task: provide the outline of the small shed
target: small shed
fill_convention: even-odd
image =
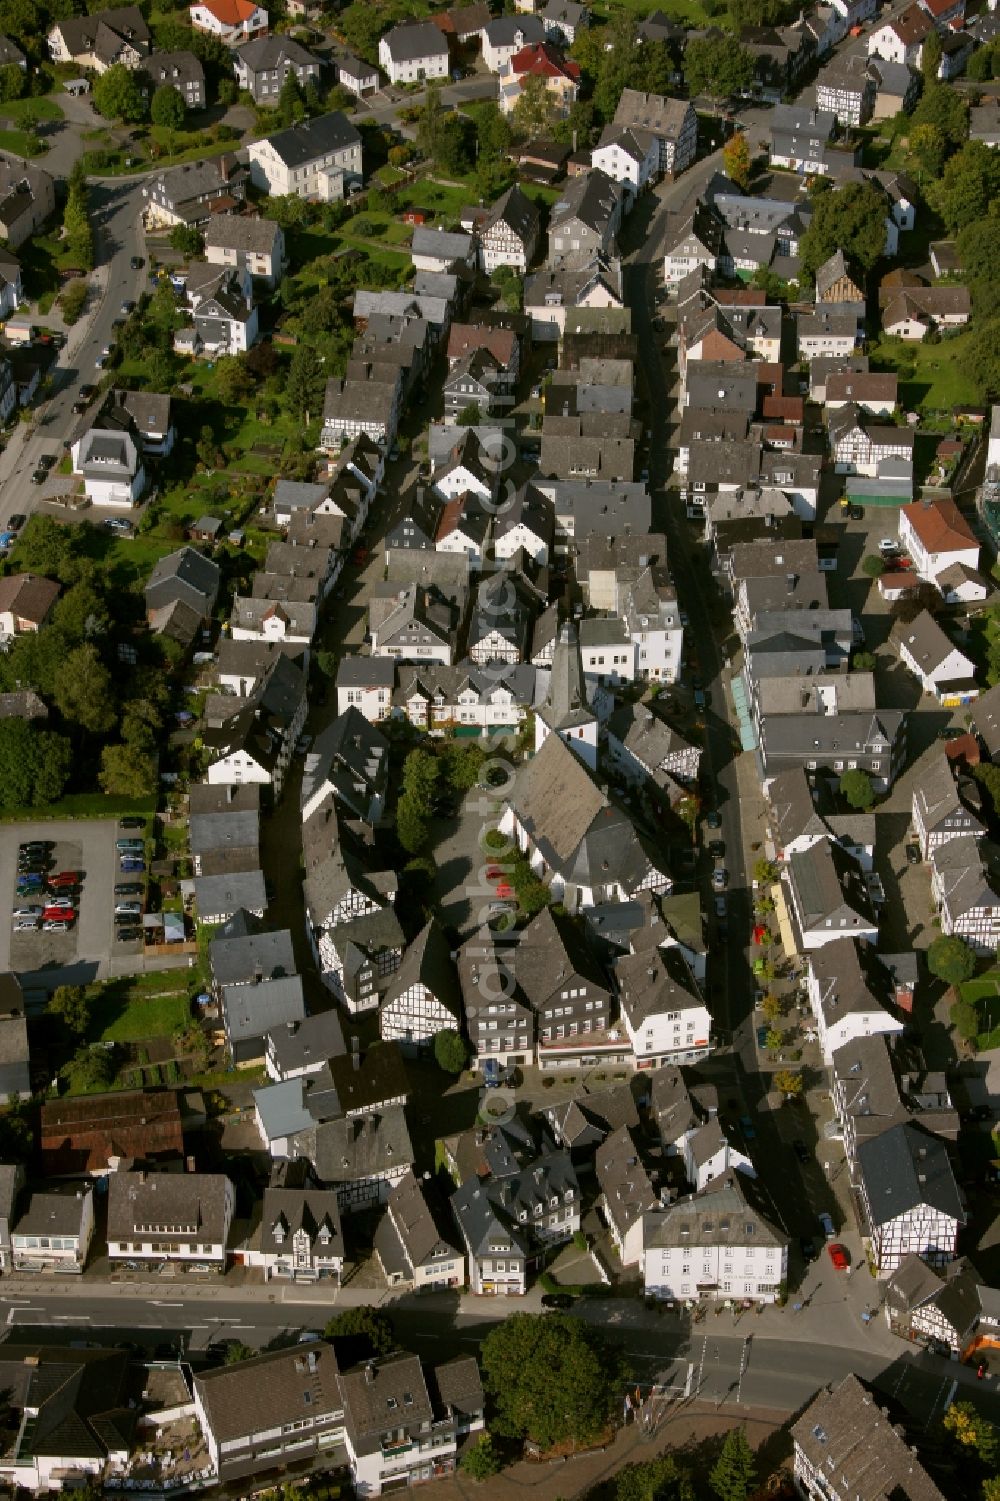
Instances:
[[[206,515],[199,518],[189,529],[188,534],[189,540],[213,544],[218,540],[224,524],[220,519]]]

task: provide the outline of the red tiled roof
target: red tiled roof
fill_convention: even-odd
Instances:
[[[40,1110],[42,1168],[47,1175],[66,1175],[107,1170],[109,1158],[117,1156],[133,1159],[165,1158],[183,1155],[183,1137],[177,1098],[175,1092],[126,1091],[46,1102]]]
[[[516,75],[531,75],[551,78],[564,77],[578,83],[581,76],[580,66],[573,60],[564,58],[560,51],[549,42],[526,45],[511,60],[511,70]]]
[[[446,503],[442,511],[435,537],[435,542],[440,542],[456,530],[462,518],[466,497],[462,495]]]
[[[804,419],[804,399],[799,396],[782,396],[768,395],[763,398],[762,409],[762,418],[787,423],[802,423]]]
[[[954,501],[950,499],[944,499],[928,504],[915,502],[902,507],[902,513],[928,553],[939,553],[967,549],[978,545],[975,537]]]
[[[517,344],[517,336],[512,330],[476,324],[453,324],[448,338],[447,353],[448,361],[460,359],[469,353],[480,348],[486,348],[503,368],[509,368],[514,357]]]
[[[215,16],[222,24],[230,26],[239,25],[251,19],[258,7],[252,0],[198,0],[201,4]]]

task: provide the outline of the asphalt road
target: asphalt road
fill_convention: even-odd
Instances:
[[[643,1386],[662,1386],[673,1400],[689,1398],[794,1413],[823,1385],[854,1371],[903,1404],[914,1419],[928,1424],[941,1417],[956,1388],[994,1420],[1000,1419],[1000,1397],[965,1368],[931,1357],[907,1353],[895,1361],[870,1350],[762,1337],[749,1317],[734,1330],[728,1316],[722,1328],[710,1317],[690,1330],[626,1323],[630,1310],[641,1316],[640,1305],[583,1304],[589,1319],[623,1346],[636,1380]],[[164,1287],[162,1298],[137,1297],[123,1286],[115,1294],[96,1296],[82,1288],[78,1296],[54,1297],[40,1287],[37,1294],[0,1298],[0,1314],[12,1339],[22,1334],[62,1343],[113,1343],[127,1339],[149,1352],[171,1350],[197,1360],[214,1340],[235,1339],[256,1349],[292,1344],[305,1329],[321,1330],[336,1302],[296,1306],[294,1288],[276,1288],[274,1302],[220,1296],[211,1286],[199,1290],[197,1303],[189,1293]],[[484,1317],[442,1313],[441,1307],[392,1307],[399,1343],[425,1357],[438,1360],[477,1349],[494,1324],[509,1311],[506,1304],[489,1305]]]

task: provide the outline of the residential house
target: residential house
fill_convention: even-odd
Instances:
[[[285,268],[285,244],[283,231],[275,221],[265,218],[240,215],[214,215],[204,231],[204,253],[209,264],[247,268],[253,276],[272,288],[280,282]]]
[[[295,1282],[317,1282],[330,1277],[339,1285],[346,1256],[337,1195],[325,1189],[270,1186],[264,1190],[259,1228],[259,1247],[250,1253],[249,1264],[263,1268],[265,1281],[280,1279]]]
[[[142,60],[141,71],[148,81],[151,94],[159,87],[167,86],[175,88],[181,96],[188,110],[203,108],[207,102],[204,71],[201,61],[190,50],[158,51]]]
[[[876,1276],[885,1278],[896,1271],[905,1255],[916,1254],[932,1265],[944,1265],[955,1258],[959,1231],[966,1221],[965,1203],[954,1175],[946,1143],[913,1123],[901,1123],[861,1143],[858,1149],[858,1195],[863,1215],[863,1228]]]
[[[224,207],[229,208],[244,201],[249,169],[233,155],[227,153],[221,156],[178,166],[149,179],[142,187],[141,194],[144,201],[143,224],[147,229],[170,228],[180,225],[201,228]]]
[[[502,1171],[484,1180],[474,1175],[461,1184],[449,1202],[466,1251],[470,1292],[496,1296],[520,1296],[526,1292],[529,1266],[551,1246],[570,1240],[580,1226],[581,1196],[575,1171],[567,1151],[546,1151],[521,1166],[507,1155]]]
[[[189,276],[187,291],[189,305],[192,309],[194,339],[191,351],[181,347],[183,335],[191,330],[178,330],[175,336],[175,347],[179,353],[204,353],[214,355],[245,352],[257,341],[259,330],[259,312],[253,298],[251,277],[245,266],[214,272],[214,268],[205,268],[213,278],[208,285],[195,289]]]
[[[82,16],[70,15],[57,22],[47,35],[48,52],[53,62],[66,64],[73,63],[82,69],[102,74],[114,65],[121,64],[131,69],[137,68],[152,50],[152,40],[149,28],[138,6],[128,5]]]
[[[857,861],[839,844],[823,841],[806,852],[792,855],[787,862],[782,890],[787,892],[802,949],[810,952],[844,936],[877,940],[878,922],[862,869]]]
[[[788,1236],[770,1221],[763,1209],[755,1183],[744,1172],[730,1171],[711,1182],[699,1192],[643,1216],[643,1271],[646,1296],[677,1303],[690,1300],[776,1302],[788,1276]]]
[[[894,625],[890,638],[899,652],[901,660],[918,679],[924,692],[935,697],[942,706],[951,707],[972,702],[979,693],[975,679],[975,664],[950,641],[942,628],[926,609],[914,619],[910,623]]]
[[[606,723],[608,755],[619,771],[630,781],[643,785],[649,782],[669,799],[671,790],[676,784],[695,785],[702,751],[688,742],[652,707],[643,703],[625,703],[610,716]]]
[[[939,286],[922,288],[907,288],[891,299],[882,310],[882,331],[891,336],[920,342],[931,329],[953,329],[963,327],[969,323],[971,316],[971,296],[968,286]]]
[[[344,714],[348,708],[356,707],[371,724],[389,717],[396,674],[395,659],[379,657],[365,657],[349,654],[342,657],[338,665],[336,684],[338,714]]]
[[[565,57],[560,48],[549,40],[524,46],[503,65],[500,73],[498,97],[501,114],[512,114],[529,80],[541,79],[553,115],[559,119],[567,116],[579,93],[581,74],[580,66],[575,60]]]
[[[870,72],[876,83],[876,95],[872,119],[876,122],[894,117],[901,112],[910,110],[916,102],[920,88],[920,75],[910,66],[904,62],[897,62],[872,56],[869,61]]]
[[[377,67],[352,54],[339,52],[330,60],[338,85],[346,89],[360,98],[370,97],[380,90],[380,76]]]
[[[923,1058],[899,1032],[876,1031],[857,1037],[833,1051],[831,1092],[838,1123],[843,1133],[844,1149],[852,1184],[858,1184],[858,1152],[861,1144],[902,1122],[913,1121],[926,1131],[949,1141],[957,1141],[960,1127],[959,1115],[952,1102],[944,1073],[927,1069]]]
[[[990,841],[963,834],[931,852],[931,893],[938,908],[943,934],[961,936],[978,954],[993,954],[1000,937],[1000,849]]]
[[[547,880],[569,911],[611,900],[625,900],[643,889],[665,890],[670,880],[656,864],[657,857],[645,845],[630,818],[608,799],[590,769],[568,745],[562,734],[584,737],[592,720],[588,718],[575,732],[572,727],[548,733],[533,759],[519,770],[499,820],[502,833],[512,835],[538,875]]]
[[[428,1190],[412,1171],[407,1171],[388,1196],[384,1214],[376,1230],[373,1246],[375,1257],[389,1286],[403,1290],[428,1291],[463,1287],[465,1282],[465,1259],[463,1253],[449,1236],[442,1233],[435,1213],[428,1202]]]
[[[91,1183],[82,1186],[70,1185],[28,1189],[22,1197],[17,1217],[11,1228],[11,1267],[14,1272],[38,1272],[82,1274],[95,1229],[94,1191]]]
[[[17,1217],[18,1203],[25,1186],[25,1172],[22,1164],[0,1164],[0,1274],[9,1274],[12,1266],[11,1229]]]
[[[839,125],[857,128],[867,124],[874,111],[876,96],[876,79],[865,56],[856,53],[837,56],[821,68],[815,81],[817,110],[831,112]]]
[[[594,169],[602,171],[606,176],[624,186],[633,198],[658,174],[660,161],[660,141],[653,133],[612,124],[606,126],[597,145],[591,151],[591,161]]]
[[[935,584],[942,573],[956,564],[975,570],[979,568],[980,546],[968,523],[951,498],[927,502],[921,501],[899,508],[899,539],[901,548],[911,556],[916,570],[922,577]]]
[[[608,255],[613,249],[623,212],[624,192],[623,185],[596,168],[584,176],[569,179],[560,197],[552,207],[549,226],[549,261],[555,264],[581,256],[588,261],[595,255]]]
[[[905,1338],[921,1341],[930,1352],[961,1358],[977,1349],[977,1332],[987,1337],[993,1332],[989,1325],[995,1320],[994,1290],[986,1286],[968,1259],[962,1257],[940,1269],[930,1267],[917,1255],[909,1254],[888,1281],[885,1294],[885,1318],[893,1332]]]
[[[584,932],[572,919],[556,916],[546,907],[519,933],[516,948],[502,974],[509,968],[520,993],[533,1013],[537,1040],[538,1067],[572,1067],[607,1040],[610,1026],[611,986]],[[628,1043],[623,1039],[619,1051],[628,1054]],[[519,1052],[522,1045],[519,1039],[514,1040]]]
[[[6,1486],[38,1497],[78,1488],[82,1484],[124,1483],[138,1439],[138,1411],[128,1407],[131,1378],[129,1353],[122,1349],[81,1348],[44,1342],[23,1330],[27,1342],[7,1341],[4,1353],[4,1377],[9,1406],[11,1439],[0,1462],[0,1476]]]
[[[394,442],[402,393],[402,376],[398,370],[391,373],[383,367],[369,366],[363,368],[361,375],[343,380],[331,377],[325,386],[322,427],[319,446],[321,450],[336,453],[362,434],[387,448]]]
[[[170,618],[178,611],[185,612],[200,625],[210,620],[219,590],[220,574],[218,565],[192,548],[183,547],[156,562],[145,586],[144,593],[147,619],[154,632],[169,629]]]
[[[460,990],[447,939],[435,920],[430,920],[406,949],[401,966],[393,977],[380,1006],[379,1024],[382,1040],[397,1040],[404,1051],[427,1052],[438,1032],[445,1029],[458,1030],[461,1019]]]
[[[836,411],[852,403],[867,413],[887,417],[892,415],[898,403],[898,377],[895,373],[848,370],[832,370],[826,375],[824,388],[825,402],[828,411]]]
[[[324,201],[340,200],[348,187],[362,180],[362,145],[360,133],[342,112],[334,111],[298,123],[253,143],[248,148],[251,181],[259,190],[275,196],[287,195]]]
[[[393,85],[417,83],[449,76],[449,53],[447,40],[438,26],[431,21],[401,22],[384,34],[379,42],[378,53],[379,63]]]
[[[184,1155],[183,1130],[176,1091],[130,1090],[45,1101],[41,1108],[39,1140],[42,1168],[47,1178],[92,1176],[99,1179],[135,1160],[166,1166],[180,1165]]]
[[[817,269],[815,279],[815,295],[817,303],[846,304],[854,303],[865,304],[865,294],[863,288],[855,278],[850,269],[843,251],[838,249]]]
[[[130,415],[124,407],[114,405],[106,408],[90,427],[74,442],[71,449],[73,472],[82,477],[86,495],[93,505],[132,507],[146,488],[146,477],[137,431]]]
[[[903,11],[873,30],[868,36],[867,51],[870,58],[880,58],[919,69],[921,64],[923,43],[935,28],[935,23],[923,8],[916,3],[911,3]]]
[[[206,727],[203,739],[209,762],[207,780],[212,784],[257,782],[270,786],[276,799],[280,795],[295,746],[304,726],[308,706],[305,673],[289,656],[279,654],[251,695],[220,723]]]
[[[235,48],[257,36],[266,33],[269,23],[268,12],[252,0],[194,0],[189,6],[190,25],[193,29],[203,31],[217,38],[228,47]]]
[[[395,1104],[385,1110],[316,1123],[296,1133],[291,1140],[291,1155],[308,1157],[320,1182],[336,1191],[341,1212],[353,1213],[385,1203],[392,1189],[412,1167],[414,1156],[403,1107]]]
[[[553,549],[555,520],[551,503],[528,483],[519,489],[500,509],[494,519],[493,536],[493,557],[500,562],[509,563],[520,551],[534,563],[543,567],[548,564]]]
[[[574,42],[579,31],[589,26],[590,17],[587,7],[574,0],[549,0],[542,14],[542,19],[547,35],[557,42],[569,47]]]
[[[703,995],[679,946],[673,945],[620,957],[615,964],[621,1018],[630,1039],[637,1069],[696,1062],[707,1056],[711,1048],[711,1018]]]
[[[521,272],[525,272],[533,259],[537,245],[540,221],[537,208],[515,184],[494,204],[479,231],[479,256],[481,268],[489,274],[501,266],[508,265]]]
[[[677,287],[690,273],[702,268],[709,272],[714,271],[722,248],[725,229],[724,222],[714,209],[699,201],[691,215],[675,227],[668,226],[668,248],[664,261],[664,284],[669,287]]]
[[[315,740],[306,764],[301,803],[303,818],[306,822],[328,795],[332,794],[351,816],[373,826],[379,821],[384,808],[388,785],[389,746],[385,737],[352,705],[328,725]]]
[[[289,974],[260,980],[250,984],[242,983],[220,987],[220,1011],[228,1053],[234,1067],[256,1067],[266,1058],[268,1033],[275,1027],[296,1026],[305,1020],[305,1005],[301,975]]]
[[[831,413],[828,418],[828,435],[836,473],[862,476],[878,478],[886,461],[901,460],[912,464],[914,436],[912,429],[877,424],[854,402],[850,402]]]
[[[293,38],[282,35],[256,37],[237,49],[234,55],[234,70],[238,86],[249,93],[257,105],[277,105],[285,79],[291,75],[303,90],[310,83],[318,85],[320,74],[320,60]]]
[[[623,1267],[633,1266],[641,1262],[643,1255],[643,1216],[658,1206],[659,1201],[649,1176],[639,1156],[633,1134],[625,1125],[597,1146],[595,1158],[596,1177],[599,1190],[598,1207],[609,1230]]]
[[[269,1029],[265,1041],[265,1064],[268,1076],[276,1082],[307,1076],[325,1069],[332,1059],[343,1056],[346,1050],[341,1022],[337,1010],[316,1013],[300,1021]]]
[[[491,19],[482,31],[482,53],[484,65],[489,72],[500,74],[503,68],[510,63],[514,56],[526,47],[542,43],[545,39],[545,27],[540,18],[502,15]]]
[[[231,1181],[223,1174],[149,1172],[135,1170],[114,1172],[109,1178],[107,1242],[109,1259],[207,1264],[223,1270],[227,1262],[229,1233],[234,1211],[234,1190]]]
[[[996,100],[990,100],[970,110],[969,121],[969,136],[971,140],[977,140],[994,150],[1000,148],[1000,108]]]
[[[483,926],[463,944],[458,953],[457,967],[465,1026],[476,1063],[481,1069],[489,1058],[503,1068],[522,1066],[534,1059],[536,1042],[535,1013],[528,995],[520,987],[516,964],[517,946],[509,943],[506,936],[488,925],[490,899],[486,897]],[[506,962],[509,950],[511,962]]]
[[[414,227],[410,248],[412,265],[417,272],[447,273],[457,267],[473,268],[475,260],[475,242],[472,235],[463,232],[447,231],[441,226],[434,227],[419,225]]]
[[[59,584],[48,578],[27,573],[5,575],[0,581],[0,638],[8,639],[21,634],[36,633],[46,621],[61,591]]]
[[[412,585],[404,587],[395,586],[390,594],[368,601],[372,654],[407,662],[452,664],[455,654],[455,608],[436,591]],[[459,533],[456,541],[461,541],[465,533]]]
[[[734,1142],[715,1111],[704,1123],[686,1133],[680,1152],[688,1181],[697,1193],[720,1176],[731,1170],[739,1171],[752,1178],[757,1176],[751,1160]]]
[[[912,796],[912,819],[923,859],[927,860],[935,849],[952,839],[964,836],[978,837],[986,833],[979,784],[970,778],[954,771],[948,757],[942,749],[914,781]]]
[[[262,918],[268,904],[263,871],[257,870],[193,878],[193,892],[199,920],[207,924],[224,924],[243,910],[258,918]]]
[[[895,1495],[908,1495],[915,1501],[944,1501],[944,1495],[921,1462],[902,1425],[893,1422],[879,1394],[855,1375],[850,1373],[835,1388],[832,1384],[817,1393],[793,1426],[795,1491],[808,1501],[876,1501]]]
[[[675,178],[694,161],[697,147],[697,121],[693,106],[687,101],[625,88],[620,96],[613,124],[634,131],[647,131],[655,136],[659,144],[659,172]]]
[[[815,1023],[824,1062],[829,1065],[838,1049],[855,1040],[879,1034],[901,1034],[903,1022],[887,1008],[890,1002],[888,974],[869,942],[838,933],[831,941],[809,953],[806,974],[806,988]]]

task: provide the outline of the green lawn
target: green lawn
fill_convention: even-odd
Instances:
[[[0,149],[33,160],[42,160],[45,154],[44,150],[33,155],[31,148],[33,144],[32,138],[27,132],[17,129],[0,129]]]
[[[597,0],[591,7],[591,15],[607,21],[623,10],[637,17],[644,17],[656,11],[662,11],[675,23],[692,27],[702,27],[711,26],[722,30],[729,29],[730,24],[727,12],[723,10],[718,14],[710,15],[709,10],[698,0],[613,0]]]
[[[962,366],[973,332],[968,330],[953,337],[943,338],[939,344],[914,343],[892,338],[878,338],[870,344],[869,355],[872,370],[895,370],[900,378],[900,405],[905,409],[915,409],[926,415],[932,412],[950,414],[954,406],[978,401],[978,390]]]
[[[1000,970],[991,970],[960,985],[959,989],[962,999],[976,1005],[979,1013],[980,1029],[976,1039],[977,1050],[981,1052],[1000,1046]]]
[[[81,819],[100,819],[112,817],[149,815],[154,811],[156,799],[152,797],[142,800],[137,800],[111,796],[101,793],[79,793],[68,795],[56,803],[40,807],[14,808],[0,812],[0,823],[7,823],[40,820]]]
[[[187,985],[187,972],[183,971],[185,984],[183,991],[170,991],[157,995],[130,994],[131,981],[112,982],[93,1004],[89,1040],[93,1042],[140,1043],[149,1038],[171,1036],[175,1030],[187,1023],[191,1016],[191,1006]],[[173,972],[158,977],[164,986],[174,982]]]
[[[10,101],[0,105],[0,118],[20,123],[26,111],[42,122],[59,120],[63,118],[63,110],[52,96],[42,96]]]

